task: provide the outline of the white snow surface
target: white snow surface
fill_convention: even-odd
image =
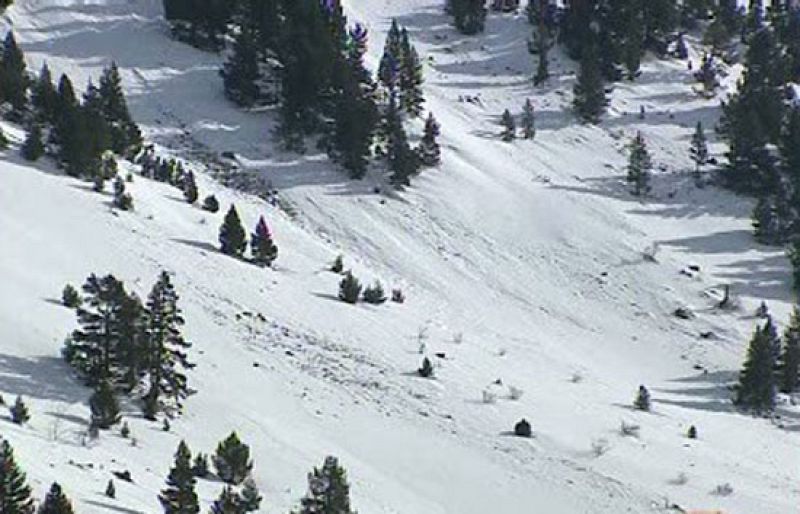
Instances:
[[[354,507],[363,514],[664,513],[665,503],[742,514],[799,512],[800,412],[783,399],[776,421],[738,414],[728,400],[762,299],[782,326],[790,309],[789,270],[781,249],[758,246],[750,235],[750,200],[712,188],[694,188],[687,148],[695,122],[703,120],[717,158],[723,149],[712,134],[720,100],[695,96],[686,62],[647,59],[637,82],[616,84],[609,113],[599,127],[578,125],[569,110],[575,64],[556,52],[552,78],[543,89],[531,86],[534,63],[524,44],[529,28],[523,16],[491,14],[485,35],[459,36],[433,0],[349,0],[349,18],[371,29],[371,65],[376,63],[392,16],[407,27],[425,62],[427,105],[442,123],[443,166],[424,171],[407,192],[387,195],[379,165],[362,181],[352,182],[314,150],[303,156],[282,153],[273,142],[274,115],[237,110],[223,98],[218,57],[170,40],[159,0],[19,0],[5,13],[34,71],[46,60],[56,76],[66,71],[80,90],[114,58],[120,66],[133,115],[162,153],[179,157],[199,172],[200,198],[214,191],[223,207],[216,215],[186,204],[176,189],[137,176],[131,186],[136,211],[112,211],[109,197],[57,172],[45,159],[33,166],[17,157],[23,131],[5,123],[12,145],[0,165],[0,390],[8,404],[20,393],[29,403],[33,419],[23,427],[0,418],[0,434],[11,441],[39,499],[53,480],[60,481],[79,513],[160,513],[158,497],[178,442],[184,438],[193,451],[209,452],[234,428],[253,451],[256,481],[265,496],[261,513],[286,513],[305,492],[307,472],[331,453],[348,469]],[[141,418],[135,405],[125,407],[136,447],[111,430],[84,447],[90,391],[74,379],[59,354],[65,336],[76,327],[75,314],[57,303],[65,283],[80,285],[89,273],[113,273],[143,297],[162,268],[175,275],[196,368],[188,376],[195,393],[168,433]],[[265,215],[281,252],[273,270],[264,270],[217,253],[217,226],[233,201],[249,230]],[[234,150],[248,169],[271,180],[292,215],[255,197],[225,189],[203,173],[209,154]],[[335,300],[339,277],[325,269],[339,252],[361,280],[404,289],[407,303],[351,306]],[[635,199],[624,184],[625,144],[639,130],[645,135],[657,166],[651,197]],[[517,112],[529,96],[538,111],[535,141],[500,142],[497,120],[505,107]],[[743,307],[730,313],[713,309],[724,284],[731,284]],[[629,407],[640,383],[652,391],[653,413],[635,412]],[[436,367],[436,380],[418,379],[420,337]],[[111,471],[131,470],[134,483],[117,482],[117,499],[102,495]],[[522,416],[532,422],[535,437],[521,440],[507,434]],[[219,482],[199,481],[204,513],[221,488]],[[619,435],[620,421],[641,425],[638,439]],[[682,321],[671,314],[680,306],[691,306],[698,317]],[[657,242],[657,262],[646,262],[641,254]],[[509,384],[525,391],[519,400],[508,399]],[[607,451],[598,457],[591,446],[607,439]],[[498,395],[496,403],[482,403],[485,388]],[[725,482],[734,488],[726,497],[713,492]],[[684,437],[691,423],[699,429],[697,441]],[[701,269],[691,277],[679,273],[693,263]]]

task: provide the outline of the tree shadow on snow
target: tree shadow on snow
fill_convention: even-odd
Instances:
[[[736,413],[737,411],[731,400],[731,392],[728,387],[738,376],[738,372],[730,370],[717,371],[673,379],[670,381],[679,384],[691,384],[683,387],[653,389],[657,392],[672,396],[687,397],[683,399],[655,398],[651,401],[659,404],[668,405],[690,409],[721,413]]]
[[[141,511],[127,508],[111,504],[106,502],[102,502],[94,500],[88,499],[84,499],[83,502],[84,503],[107,510],[117,512],[124,514],[146,514],[145,511]]]
[[[219,248],[215,245],[206,241],[199,241],[180,238],[172,238],[170,241],[178,243],[211,253],[220,253]]]
[[[71,379],[71,370],[61,358],[48,356],[22,357],[5,354],[0,354],[0,390],[5,394],[14,396],[19,395],[31,398],[47,400],[55,400],[70,403],[83,403],[88,396],[88,390],[80,384]]]

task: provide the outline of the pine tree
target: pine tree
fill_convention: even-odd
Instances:
[[[425,101],[422,89],[423,80],[423,67],[416,50],[410,42],[407,30],[405,28],[401,30],[400,52],[401,58],[399,72],[399,87],[400,97],[399,102],[402,109],[410,116],[415,118],[420,116],[423,110],[423,105]]]
[[[393,19],[385,41],[384,50],[379,65],[378,74],[378,78],[386,96],[390,97],[395,95],[399,86],[399,81],[401,72],[400,68],[402,60],[401,33],[397,21]]]
[[[636,136],[629,145],[630,151],[629,160],[627,170],[627,181],[634,185],[633,193],[638,196],[649,193],[650,188],[649,183],[652,166],[652,161],[642,134],[639,131]]]
[[[214,213],[218,212],[219,208],[219,202],[213,194],[207,196],[204,200],[202,205],[202,209],[210,212]]]
[[[70,501],[63,491],[61,487],[58,483],[54,482],[51,486],[43,502],[37,511],[37,514],[73,514],[74,512]]]
[[[64,288],[62,292],[62,304],[67,307],[74,309],[80,306],[82,300],[77,290],[71,284],[67,284]]]
[[[549,63],[548,54],[550,47],[550,39],[548,30],[543,19],[539,24],[538,31],[535,32],[535,53],[538,57],[537,62],[537,70],[534,76],[534,85],[538,86],[546,82],[549,77]],[[533,5],[535,2],[531,1],[529,5]]]
[[[595,44],[589,44],[583,49],[577,81],[573,89],[574,96],[573,107],[577,115],[583,122],[597,124],[608,103],[605,88],[599,66]]]
[[[244,512],[251,512],[258,511],[261,504],[262,498],[255,482],[250,476],[244,482],[244,484],[240,494],[240,505]]]
[[[256,42],[257,38],[249,23],[245,23],[239,27],[238,31],[233,38],[233,47],[219,74],[223,77],[225,97],[242,107],[251,107],[256,104],[259,99],[259,82],[261,78],[259,66],[259,57]]]
[[[129,192],[127,194],[125,183],[122,177],[116,176],[113,183],[114,193],[113,205],[117,208],[124,211],[128,211],[133,209],[133,199]]]
[[[229,484],[236,485],[241,484],[250,474],[252,470],[253,464],[250,458],[250,451],[248,445],[241,442],[236,432],[232,432],[227,438],[219,443],[212,460],[217,473],[220,479]]]
[[[195,491],[195,478],[191,463],[191,453],[185,442],[181,441],[178,446],[175,456],[175,462],[166,480],[167,486],[158,497],[165,514],[196,514],[200,510],[197,495]]]
[[[743,408],[754,411],[759,414],[771,411],[775,404],[775,361],[769,337],[761,328],[757,327],[750,342],[746,359],[739,377],[739,382],[734,403]]]
[[[351,271],[346,271],[344,278],[340,281],[339,288],[339,299],[347,303],[353,304],[357,303],[360,296],[362,287],[358,279],[354,277]]]
[[[230,485],[226,485],[221,492],[218,498],[213,503],[210,510],[211,514],[245,514],[244,508],[241,504],[241,500],[239,495]]]
[[[789,323],[784,332],[783,339],[783,350],[779,362],[779,383],[781,391],[787,393],[791,393],[800,388],[800,311],[796,305],[791,315]]]
[[[483,31],[484,29],[487,12],[485,5],[485,0],[448,0],[448,9],[450,13],[454,18],[454,23],[457,29],[462,33],[468,35],[473,35]]]
[[[21,425],[28,422],[30,418],[30,415],[27,406],[24,402],[22,396],[17,396],[14,405],[11,406],[9,410],[11,415],[11,418],[13,423]]]
[[[637,395],[634,401],[634,407],[638,410],[647,411],[649,412],[651,408],[650,398],[650,394],[648,390],[644,385],[640,385],[638,390]]]
[[[266,266],[271,266],[278,254],[278,249],[274,242],[270,231],[263,216],[261,216],[258,222],[254,232],[251,236],[250,244],[253,262],[259,265]]]
[[[33,83],[31,89],[31,103],[34,110],[34,116],[37,121],[41,123],[53,123],[55,119],[56,104],[58,101],[58,94],[52,80],[52,75],[46,63],[43,65],[37,78]]]
[[[365,289],[363,293],[363,299],[366,303],[375,304],[381,304],[385,302],[387,298],[381,285],[379,281],[376,281],[373,286],[370,286]]]
[[[526,99],[525,103],[523,107],[521,123],[520,123],[524,139],[533,139],[535,135],[535,116],[533,104],[531,103],[530,99]]]
[[[27,108],[27,94],[29,83],[24,56],[15,39],[13,31],[9,30],[4,41],[0,61],[0,98],[11,105],[12,109],[9,117],[15,121],[20,120]]]
[[[523,418],[515,424],[514,429],[514,435],[521,437],[530,438],[532,435],[532,428],[530,424],[527,420]]]
[[[91,397],[89,401],[91,412],[91,424],[100,429],[107,429],[116,424],[120,421],[119,405],[110,384],[107,380],[102,380]]]
[[[691,425],[688,430],[687,433],[687,437],[690,439],[697,439],[697,430],[695,426]]]
[[[422,166],[431,167],[441,164],[441,150],[438,141],[440,134],[440,125],[434,117],[433,113],[429,113],[424,129],[424,133],[418,146],[417,151],[419,162]]]
[[[503,128],[501,135],[501,139],[505,142],[509,142],[513,141],[516,137],[516,123],[514,117],[507,108],[503,113],[501,117],[501,124]]]
[[[796,292],[800,292],[800,239],[794,241],[787,252],[792,268],[792,273],[793,287]]]
[[[114,499],[116,497],[116,493],[115,486],[113,480],[110,479],[107,484],[105,491],[105,495],[110,498]]]
[[[241,257],[247,246],[246,234],[234,205],[231,206],[220,229],[219,238],[222,253],[236,257]]]
[[[426,357],[424,357],[422,363],[421,367],[416,371],[421,377],[426,378],[430,378],[434,375],[434,370],[431,361]]]
[[[37,123],[33,123],[30,128],[26,136],[26,138],[21,148],[21,153],[24,158],[29,161],[36,161],[43,155],[45,151],[41,126]]]
[[[198,453],[195,457],[192,469],[194,476],[200,478],[204,478],[208,477],[210,472],[209,469],[208,456],[202,453]]]
[[[708,151],[706,139],[703,129],[702,122],[698,121],[696,127],[696,129],[691,140],[690,154],[692,161],[696,164],[695,173],[698,177],[702,167],[708,160]]]
[[[145,413],[152,419],[160,404],[159,400],[165,397],[171,400],[174,408],[178,410],[182,407],[182,401],[188,394],[187,377],[181,370],[190,369],[194,366],[189,362],[185,350],[191,347],[191,343],[185,341],[180,329],[185,323],[177,304],[179,297],[166,271],[162,271],[156,283],[149,294],[144,315],[149,362],[149,378],[150,388],[145,398]]]
[[[322,468],[316,468],[308,476],[308,492],[301,502],[299,514],[315,514],[319,513],[332,514],[355,514],[350,505],[349,488],[345,471],[339,464],[335,457],[330,456],[325,459]]]
[[[4,514],[34,514],[34,503],[31,497],[31,488],[27,485],[25,473],[20,469],[15,460],[12,447],[7,440],[1,439],[0,444],[0,511]]]
[[[387,138],[387,157],[390,173],[390,182],[397,187],[409,186],[411,177],[419,171],[419,163],[417,154],[412,150],[408,142],[408,138],[394,97],[392,97],[386,112],[385,131]]]
[[[79,329],[73,332],[71,341],[65,349],[64,355],[67,361],[82,377],[88,385],[94,386],[105,380],[111,379],[123,325],[126,321],[123,317],[123,303],[127,295],[121,282],[111,275],[100,278],[91,273],[83,286],[84,302],[77,310]]]
[[[183,190],[184,196],[186,200],[189,204],[194,204],[197,200],[199,195],[193,172],[188,170],[183,176]]]
[[[116,63],[112,62],[110,66],[104,69],[99,85],[99,94],[102,104],[102,111],[106,121],[110,127],[110,135],[111,139],[110,148],[117,154],[132,154],[138,151],[142,142],[141,132],[133,120],[128,108],[122,87],[121,79]]]

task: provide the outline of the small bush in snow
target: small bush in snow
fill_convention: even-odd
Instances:
[[[684,485],[689,482],[688,481],[688,477],[685,472],[680,472],[676,477],[669,481],[673,485],[680,486]]]
[[[691,426],[690,426],[687,432],[687,437],[691,439],[696,439],[697,437],[697,431],[696,427],[693,425]]]
[[[591,446],[592,453],[597,457],[604,455],[610,448],[608,440],[604,438],[600,438],[592,441]]]
[[[213,194],[205,197],[203,201],[202,208],[204,210],[214,213],[218,212],[220,207],[219,202]]]
[[[488,404],[492,404],[496,403],[497,398],[496,394],[488,390],[484,389],[482,392],[482,399],[483,403]]]
[[[514,430],[514,434],[519,437],[523,437],[530,438],[532,435],[532,428],[530,424],[527,420],[523,418],[515,424]]]
[[[361,292],[362,287],[358,279],[354,277],[351,271],[347,271],[344,277],[340,282],[339,289],[339,298],[343,301],[352,304],[354,304],[358,302]]]
[[[123,438],[128,439],[130,436],[130,430],[129,426],[127,422],[124,422],[121,428],[120,433],[120,434]]]
[[[120,210],[128,211],[133,209],[133,199],[131,195],[125,191],[125,183],[119,175],[114,181],[114,196],[113,205]]]
[[[620,427],[620,432],[622,436],[639,437],[640,426],[635,424],[629,423],[622,421]]]
[[[113,481],[114,480],[109,480],[105,491],[105,495],[110,498],[114,499],[116,494],[115,491],[115,487]]]
[[[509,398],[512,400],[518,400],[522,397],[523,393],[524,393],[522,389],[513,386],[509,386]]]
[[[724,483],[716,486],[713,493],[719,496],[730,496],[733,492],[733,487],[728,483]]]
[[[334,261],[331,265],[329,269],[332,272],[338,274],[342,273],[344,269],[343,256],[338,254]]]
[[[405,296],[402,290],[398,288],[396,288],[392,290],[392,294],[391,298],[392,302],[399,303],[403,304],[405,300]]]
[[[387,298],[386,297],[383,289],[380,282],[376,281],[372,286],[366,288],[363,293],[363,300],[368,303],[373,304],[381,304],[385,302]]]
[[[12,421],[16,424],[23,424],[30,420],[30,415],[28,409],[21,396],[17,396],[15,403],[11,406],[9,410],[11,415]]]
[[[433,367],[429,359],[425,357],[422,362],[421,367],[417,370],[419,375],[424,378],[431,378],[434,372]]]

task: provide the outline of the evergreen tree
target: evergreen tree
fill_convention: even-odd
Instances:
[[[783,349],[779,363],[779,383],[781,391],[787,393],[791,393],[798,389],[800,384],[800,311],[796,305],[790,317],[789,324],[785,330],[783,337]]]
[[[385,42],[383,55],[379,64],[378,78],[382,87],[387,97],[395,95],[399,86],[400,70],[402,59],[401,34],[397,21],[393,19]]]
[[[638,390],[637,395],[634,401],[634,407],[638,410],[647,411],[649,412],[651,408],[650,395],[649,391],[644,385],[640,385]]]
[[[167,486],[158,497],[165,514],[197,514],[200,509],[197,495],[195,491],[195,478],[191,463],[191,453],[185,442],[181,441],[178,446],[175,456],[175,462],[166,480]]]
[[[703,129],[702,122],[698,121],[696,127],[696,129],[691,140],[690,154],[692,161],[696,164],[695,173],[699,176],[702,167],[708,160],[708,151],[706,139]]]
[[[64,355],[69,364],[81,375],[88,385],[94,386],[105,380],[112,379],[113,363],[115,362],[122,329],[125,322],[123,308],[124,300],[127,296],[122,283],[111,274],[101,278],[91,273],[82,287],[85,299],[82,306],[78,307],[77,314],[80,329],[74,331],[70,342],[65,349]]]
[[[259,56],[256,43],[257,37],[249,23],[244,23],[239,28],[233,39],[233,47],[219,74],[223,77],[225,96],[230,100],[242,107],[252,107],[259,99],[259,82],[261,78],[259,66]]]
[[[25,473],[20,469],[15,460],[12,447],[7,440],[1,439],[0,444],[0,511],[4,514],[34,514],[34,503],[31,497],[31,488],[27,485]]]
[[[423,67],[416,50],[410,42],[407,30],[404,28],[401,33],[400,50],[399,85],[400,97],[399,102],[402,109],[411,117],[419,117],[423,111],[424,97],[422,89],[423,80]]]
[[[220,479],[229,484],[236,485],[241,484],[250,474],[252,470],[253,464],[250,458],[250,451],[248,446],[240,441],[236,432],[232,432],[227,438],[219,443],[212,460],[217,473]]]
[[[750,342],[746,359],[739,377],[739,382],[734,403],[741,407],[760,413],[769,412],[774,408],[775,400],[775,361],[769,337],[762,329],[757,327]]]
[[[301,507],[298,514],[315,514],[319,513],[332,514],[355,514],[350,505],[349,488],[345,471],[339,464],[335,457],[330,456],[325,459],[322,468],[316,468],[308,476],[308,492],[301,502]]]
[[[362,287],[358,279],[354,277],[351,271],[346,271],[344,278],[340,281],[339,288],[339,298],[346,303],[356,304],[361,294]]]
[[[649,183],[652,166],[652,161],[642,134],[639,131],[636,136],[629,145],[630,151],[629,160],[627,170],[627,181],[633,184],[634,188],[633,193],[638,196],[649,193],[650,188]]]
[[[43,65],[37,78],[33,83],[31,89],[31,101],[34,111],[34,115],[37,121],[45,123],[53,123],[58,99],[58,94],[52,80],[52,75],[46,63]]]
[[[419,163],[417,154],[412,150],[408,142],[408,138],[394,97],[392,97],[387,108],[385,123],[385,132],[387,136],[387,159],[390,173],[390,182],[397,187],[409,186],[411,177],[419,171]]]
[[[429,112],[425,125],[423,135],[417,149],[419,162],[422,166],[431,167],[439,165],[441,161],[441,150],[438,141],[440,134],[440,126],[433,114]]]
[[[116,497],[116,493],[114,484],[113,480],[110,479],[107,484],[105,491],[105,495],[110,498],[114,499]]]
[[[11,417],[13,423],[21,425],[28,422],[30,418],[30,415],[27,406],[24,402],[21,396],[17,396],[14,405],[11,406],[9,410],[10,411]]]
[[[89,401],[91,412],[91,421],[92,425],[100,429],[107,429],[116,424],[120,421],[119,405],[110,384],[107,380],[102,380],[91,397]]]
[[[219,202],[213,194],[209,195],[204,199],[202,207],[204,211],[205,210],[214,213],[218,212],[219,208]]]
[[[234,205],[231,206],[220,229],[219,238],[222,253],[236,257],[241,257],[247,246],[246,234]]]
[[[58,483],[54,482],[47,493],[44,501],[37,510],[37,514],[73,514],[74,512],[70,501],[63,491],[61,487]]]
[[[795,206],[800,205],[800,109],[796,108],[789,110],[786,119],[779,143],[780,158],[779,169],[784,181],[791,187],[787,188],[792,192],[790,202]]]
[[[99,90],[102,106],[102,112],[107,123],[110,127],[110,149],[119,154],[132,154],[138,151],[142,142],[141,132],[131,117],[124,94],[120,75],[116,63],[112,62],[110,66],[105,68],[100,79]]]
[[[788,251],[788,256],[793,269],[792,275],[793,287],[796,292],[800,292],[800,239],[793,242]]]
[[[381,285],[379,281],[376,281],[373,286],[368,287],[364,290],[363,294],[363,298],[365,302],[372,304],[381,304],[385,302],[387,298]]]
[[[431,361],[426,357],[424,357],[422,363],[421,367],[416,371],[421,377],[426,378],[430,378],[434,375],[434,370]]]
[[[520,123],[524,139],[533,139],[535,135],[535,114],[533,105],[529,99],[527,98],[523,107],[521,123]]]
[[[484,29],[487,12],[485,5],[485,0],[448,0],[448,9],[450,13],[454,18],[454,23],[457,29],[462,33],[468,35],[473,35],[483,31]]]
[[[712,97],[719,84],[718,75],[718,71],[715,58],[712,54],[707,53],[703,55],[700,69],[694,75],[695,79],[703,85],[703,92],[708,97]]]
[[[0,98],[11,105],[11,111],[10,116],[12,120],[19,121],[27,109],[27,92],[30,85],[23,53],[17,44],[13,32],[9,30],[4,41],[0,61]]]
[[[527,420],[523,418],[515,424],[514,429],[514,434],[519,437],[531,438],[532,434],[532,428],[530,424]]]
[[[114,191],[114,196],[113,203],[115,207],[121,210],[126,211],[133,209],[133,199],[129,192],[127,194],[125,183],[121,177],[116,176],[113,183]]]
[[[24,158],[29,161],[36,161],[43,155],[45,151],[41,126],[37,123],[33,123],[30,128],[26,136],[26,138],[21,148],[21,153]]]
[[[594,44],[589,44],[583,49],[577,81],[573,90],[574,94],[573,107],[580,119],[586,123],[599,124],[601,114],[605,111],[608,102],[602,76],[598,64],[596,49]]]
[[[539,24],[539,28],[535,38],[535,52],[538,57],[537,62],[537,70],[534,76],[534,85],[538,86],[544,83],[550,77],[549,68],[549,63],[548,54],[550,47],[549,34],[544,21]],[[534,5],[533,1],[528,5]]]
[[[191,343],[185,341],[180,329],[185,323],[177,303],[179,298],[166,271],[162,271],[156,283],[149,294],[144,315],[150,368],[149,373],[150,388],[145,398],[145,414],[152,419],[157,411],[160,398],[170,398],[174,407],[179,410],[182,406],[182,401],[188,394],[187,379],[181,369],[190,369],[194,366],[189,362],[185,350],[191,347]]]
[[[691,425],[688,430],[687,433],[687,437],[690,439],[697,439],[697,430],[695,426]]]
[[[245,514],[244,508],[241,504],[241,500],[239,495],[230,485],[226,485],[221,492],[219,497],[214,501],[211,507],[211,514]]]
[[[198,453],[195,457],[192,469],[194,476],[200,478],[205,478],[209,476],[209,469],[208,456],[202,453]]]
[[[278,249],[274,242],[270,231],[263,216],[261,216],[258,222],[254,232],[251,236],[250,244],[253,262],[259,265],[266,266],[271,266],[272,262],[276,259],[278,253]]]
[[[262,498],[255,482],[250,476],[245,480],[240,496],[240,505],[245,512],[251,512],[258,511],[261,504]]]
[[[67,284],[64,288],[62,292],[62,304],[67,307],[73,309],[79,307],[82,301],[78,292],[71,284]]]
[[[186,200],[189,204],[194,204],[197,200],[199,195],[193,172],[188,170],[183,176],[183,190],[184,196]]]
[[[501,117],[501,124],[503,128],[501,135],[501,139],[505,142],[509,142],[513,141],[516,137],[516,123],[514,117],[507,108],[503,113]]]

